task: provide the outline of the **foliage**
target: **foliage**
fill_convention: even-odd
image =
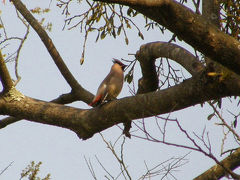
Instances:
[[[31,162],[30,163],[23,171],[22,171],[20,180],[23,179],[29,178],[27,179],[32,180],[50,180],[50,174],[48,174],[43,178],[38,177],[39,171],[40,171],[40,167],[42,163],[43,162],[38,162],[37,164],[33,161]]]
[[[220,1],[221,7],[221,17],[222,31],[223,31],[228,34],[235,38],[235,39],[240,40],[240,2],[237,0],[222,0]]]

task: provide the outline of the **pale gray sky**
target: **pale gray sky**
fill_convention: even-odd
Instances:
[[[42,161],[41,171],[40,175],[45,175],[50,172],[53,180],[66,180],[93,179],[84,160],[84,155],[91,160],[94,168],[99,179],[104,179],[104,171],[96,161],[95,154],[110,172],[116,176],[120,171],[118,163],[101,139],[100,135],[98,134],[86,141],[81,140],[71,131],[66,129],[24,121],[20,121],[0,130],[0,170],[5,168],[10,162],[15,161],[10,168],[0,176],[0,180],[12,180],[19,179],[21,171],[32,161]],[[112,64],[112,57],[117,58],[134,59],[127,53],[134,53],[139,49],[140,45],[153,41],[166,41],[170,39],[167,33],[163,35],[156,31],[144,32],[145,41],[138,38],[137,33],[128,31],[130,44],[126,46],[123,38],[114,39],[108,36],[104,41],[99,41],[95,43],[96,34],[91,34],[88,39],[84,64],[81,67],[79,61],[81,56],[84,34],[80,34],[77,28],[71,31],[62,31],[63,21],[63,17],[60,10],[55,7],[55,2],[52,2],[51,7],[52,11],[47,16],[47,21],[53,22],[53,30],[49,34],[70,70],[82,86],[93,93],[95,93],[100,83],[109,71]],[[70,91],[70,89],[62,77],[37,34],[31,28],[31,33],[23,48],[19,61],[19,73],[22,79],[16,88],[24,94],[34,98],[48,101]],[[172,157],[178,157],[187,154],[190,150],[182,149],[168,146],[158,143],[149,142],[139,139],[134,138],[127,139],[124,150],[125,154],[125,160],[133,179],[139,178],[146,170],[144,163],[145,160],[150,168]],[[209,113],[209,108],[200,108],[199,105],[194,107],[171,114],[170,118],[178,118],[184,128],[190,133],[195,132],[201,134],[205,124],[210,133],[213,148],[216,147],[216,155],[219,155],[220,146],[223,129],[214,125],[217,120],[207,121],[207,117]],[[178,179],[192,179],[215,164],[212,160],[199,153],[191,152],[186,158],[189,162],[172,174]],[[16,19],[16,13],[12,4],[8,2],[4,5],[0,3],[1,16],[6,26],[8,32],[8,36],[23,36],[24,28]],[[186,143],[185,136],[180,133],[176,126],[168,123],[167,136],[172,142]],[[121,130],[117,127],[111,127],[103,132],[106,139],[113,142],[121,135]],[[49,1],[44,2],[36,1],[24,1],[28,8],[37,6],[48,7]],[[152,131],[157,135],[158,133],[154,119],[145,120],[149,125]],[[127,83],[125,83],[119,98],[131,95]],[[91,108],[83,103],[76,102],[73,105],[80,108]],[[14,63],[8,63],[9,69],[14,77],[13,71]],[[138,66],[135,75],[135,81],[136,83],[140,75]],[[16,41],[12,41],[7,50],[12,50]],[[77,7],[72,11],[78,11]],[[4,49],[3,53],[9,52]],[[170,175],[168,179],[173,179]]]

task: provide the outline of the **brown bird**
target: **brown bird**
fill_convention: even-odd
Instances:
[[[113,59],[113,64],[109,73],[106,77],[102,82],[99,87],[97,91],[97,93],[92,101],[89,105],[92,106],[96,106],[102,104],[105,100],[109,101],[114,99],[118,96],[121,91],[123,84],[124,74],[124,70],[126,66],[120,61],[116,59]]]

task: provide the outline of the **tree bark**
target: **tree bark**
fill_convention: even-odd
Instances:
[[[7,92],[14,86],[11,78],[5,63],[4,59],[2,55],[1,50],[0,51],[0,78],[3,88],[3,93]]]
[[[108,128],[116,124],[136,119],[149,117],[186,108],[209,100],[232,95],[240,95],[240,89],[236,92],[226,88],[226,84],[222,81],[220,83],[207,75],[207,72],[203,72],[180,84],[164,90],[137,95],[133,97],[128,97],[118,100],[112,101],[101,106],[89,110],[80,109],[37,100],[27,97],[18,96],[19,94],[10,92],[2,96],[0,100],[0,114],[13,116],[19,118],[27,119],[30,121],[53,125],[70,129],[77,133],[80,138],[87,139],[91,137],[96,133]]]
[[[196,180],[208,180],[219,179],[227,175],[226,172],[220,165],[216,164],[211,168],[206,171],[202,174],[195,178],[193,179]],[[238,149],[223,160],[220,163],[224,165],[224,167],[228,168],[229,169],[233,170],[240,166],[240,148],[238,148]]]
[[[224,33],[217,29],[215,25],[212,24],[200,15],[196,14],[192,11],[186,7],[179,3],[173,0],[100,0],[98,1],[109,3],[116,3],[129,6],[158,23],[164,26],[171,31],[176,34],[179,38],[183,40],[199,51],[213,60],[221,64],[227,68],[240,75],[240,44],[237,40],[230,36]]]
[[[65,79],[66,81],[72,89],[72,90],[80,99],[81,100],[87,103],[90,103],[93,98],[93,95],[81,86],[74,77],[67,67],[51,39],[48,35],[47,33],[38,22],[26,7],[20,0],[12,0],[11,2],[13,3],[16,8],[23,16],[40,37],[42,41],[52,58],[57,67],[62,75]]]
[[[239,77],[230,75],[220,80],[217,76],[212,77],[207,74],[213,69],[204,69],[199,62],[195,61],[191,55],[185,52],[189,57],[184,60],[175,56],[175,60],[186,68],[190,73],[194,75],[191,79],[186,80],[180,84],[164,90],[155,91],[158,89],[158,79],[155,68],[155,60],[159,57],[160,48],[167,44],[156,42],[144,46],[136,53],[142,68],[143,77],[139,82],[138,96],[132,97],[128,97],[107,103],[92,109],[79,109],[38,100],[27,97],[18,92],[15,88],[11,89],[10,76],[5,78],[7,74],[0,71],[0,76],[5,90],[0,97],[0,114],[14,116],[16,121],[22,118],[30,121],[53,125],[69,129],[75,132],[80,138],[85,139],[92,137],[95,133],[100,132],[119,123],[125,123],[136,119],[149,117],[182,109],[207,101],[233,95],[240,96],[240,84]],[[179,37],[210,58],[228,68],[239,75],[240,73],[240,43],[231,37],[221,32],[212,24],[201,16],[194,13],[189,9],[173,0],[102,0],[100,1],[123,4],[133,8],[162,25],[166,27],[173,32]],[[69,102],[77,97],[87,103],[91,101],[93,95],[80,86],[69,71],[50,38],[33,17],[22,3],[18,0],[11,0],[16,7],[36,31],[42,40],[52,57],[58,68],[72,89],[74,96],[66,96],[59,98],[62,103]],[[237,151],[221,162],[229,169],[233,169],[239,166],[239,149]],[[214,178],[224,176],[224,170],[217,165],[199,177]],[[168,53],[164,57],[173,58],[172,54],[178,47],[168,45]],[[14,122],[14,118],[9,117],[8,122]],[[147,54],[152,56],[145,56],[142,54]]]

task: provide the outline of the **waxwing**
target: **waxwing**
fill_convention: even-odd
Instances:
[[[115,99],[119,94],[121,91],[123,85],[124,75],[124,70],[126,66],[120,61],[116,59],[113,59],[113,64],[109,73],[106,77],[102,82],[99,87],[97,91],[97,93],[92,101],[89,105],[92,106],[96,106],[102,104],[105,100],[108,101]]]

